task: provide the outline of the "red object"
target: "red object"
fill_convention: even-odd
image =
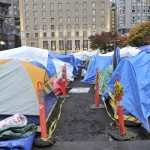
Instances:
[[[96,76],[95,89],[95,106],[98,107],[99,107],[100,100],[99,99],[99,89],[98,76],[98,68],[96,71]]]
[[[64,65],[62,71],[62,84],[63,96],[66,97],[66,65]]]
[[[126,131],[124,123],[123,111],[122,100],[122,96],[118,96],[116,97],[117,103],[118,114],[119,124],[119,130],[121,136],[122,134],[122,136],[126,134]]]
[[[38,95],[39,105],[40,119],[41,134],[41,138],[46,139],[47,137],[47,133],[46,118],[45,108],[44,95],[43,86],[42,82],[38,82],[37,85],[37,89]]]

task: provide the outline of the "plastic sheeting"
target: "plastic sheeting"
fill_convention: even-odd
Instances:
[[[112,93],[114,93],[114,87],[113,89],[115,78],[117,77],[119,78],[122,86],[124,86],[124,94],[122,102],[125,110],[124,111],[125,114],[131,114],[138,118],[143,124],[146,129],[149,130],[150,130],[149,121],[148,123],[148,118],[150,115],[150,54],[145,52],[142,52],[140,53],[134,57],[128,58],[123,59],[119,64],[115,70],[113,74],[110,79],[110,80],[107,84]],[[107,92],[104,94],[106,99],[108,96]]]
[[[22,47],[11,49],[3,51],[0,51],[0,60],[10,59],[11,58],[15,59],[29,62],[30,61],[36,61],[42,64],[46,67],[47,67],[48,53],[48,51],[43,49],[31,47],[26,46],[22,46]]]
[[[73,81],[74,79],[73,71],[73,67],[70,63],[64,62],[58,59],[54,58],[52,58],[52,60],[56,69],[56,72],[59,73],[57,76],[60,80],[62,77],[62,69],[63,65],[66,65],[66,69],[67,77],[68,80]]]
[[[150,45],[148,45],[139,47],[137,48],[143,51],[147,51],[146,52],[150,53]]]
[[[77,74],[78,68],[76,64],[75,59],[74,57],[70,55],[66,55],[54,53],[49,53],[48,58],[48,59],[53,58],[59,59],[60,60],[64,62],[70,63],[73,67],[73,75],[76,76]]]
[[[92,58],[91,57],[92,61],[90,62],[90,66],[88,66],[87,72],[84,78],[83,82],[93,84],[94,81],[96,76],[96,69],[98,69],[100,71],[107,66],[112,64],[112,57],[110,56],[96,56]]]

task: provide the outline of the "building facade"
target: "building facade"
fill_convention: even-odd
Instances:
[[[110,30],[110,0],[20,0],[20,11],[21,35],[21,39],[22,45],[24,45],[42,48],[57,52],[64,53],[67,51],[72,52],[82,50],[90,50],[90,43],[88,39],[89,35],[96,35],[94,34]]]
[[[143,22],[150,21],[150,0],[116,0],[116,4],[117,10],[116,14],[117,20],[117,31],[119,35],[125,34],[125,33],[129,32],[130,29],[139,24]]]
[[[19,6],[19,0],[0,0],[0,50],[2,50],[14,48],[21,46],[20,33],[20,29]],[[16,11],[17,10],[19,11]]]
[[[115,34],[116,30],[116,8],[117,10],[116,5],[112,0],[110,10],[110,28],[111,32],[114,32]]]

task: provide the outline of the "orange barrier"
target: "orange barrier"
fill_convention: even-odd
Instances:
[[[96,109],[105,108],[103,104],[100,104],[99,91],[99,72],[97,68],[96,73],[95,86],[95,104],[91,104],[90,107],[92,109]]]
[[[122,101],[123,91],[123,87],[121,86],[118,78],[116,78],[115,81],[114,89],[115,91],[115,98],[117,105],[118,112],[119,124],[119,131],[121,136],[125,135],[126,133],[126,131],[124,123],[123,110]]]
[[[59,97],[64,98],[70,97],[71,96],[66,94],[67,82],[66,68],[66,66],[65,64],[62,68],[62,87],[63,95]]]
[[[46,119],[45,104],[44,99],[44,95],[43,86],[42,82],[38,82],[37,85],[37,91],[38,95],[39,105],[40,119],[41,134],[41,138],[43,139],[47,139],[47,132]]]

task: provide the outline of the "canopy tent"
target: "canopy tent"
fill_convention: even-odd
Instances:
[[[73,67],[73,75],[76,76],[77,75],[78,67],[76,63],[75,58],[71,55],[66,55],[55,53],[49,53],[48,57],[49,59],[54,58],[58,59],[64,62],[70,63]]]
[[[150,64],[150,53],[142,52],[137,55],[133,57],[123,59],[119,64],[112,75],[107,85],[111,92],[114,93],[114,86],[115,78],[118,77],[120,81],[122,86],[124,87],[124,94],[122,102],[124,109],[124,114],[127,115],[131,114],[137,118],[143,123],[144,127],[148,130],[150,130],[149,122],[150,112]],[[104,95],[106,99],[108,98],[108,94],[106,91]]]
[[[0,61],[0,68],[1,72],[0,77],[0,95],[1,93],[0,101],[1,105],[0,106],[0,118],[1,120],[11,115],[18,113],[20,113],[26,116],[28,120],[28,122],[33,122],[31,123],[39,124],[39,108],[37,94],[37,82],[42,82],[44,86],[46,84],[46,86],[45,97],[44,97],[46,109],[46,114],[47,118],[48,116],[51,110],[52,112],[52,107],[57,101],[57,99],[54,93],[53,94],[53,89],[50,83],[47,84],[46,83],[49,79],[49,78],[46,71],[45,70],[27,62],[16,60],[2,60],[4,61]]]

